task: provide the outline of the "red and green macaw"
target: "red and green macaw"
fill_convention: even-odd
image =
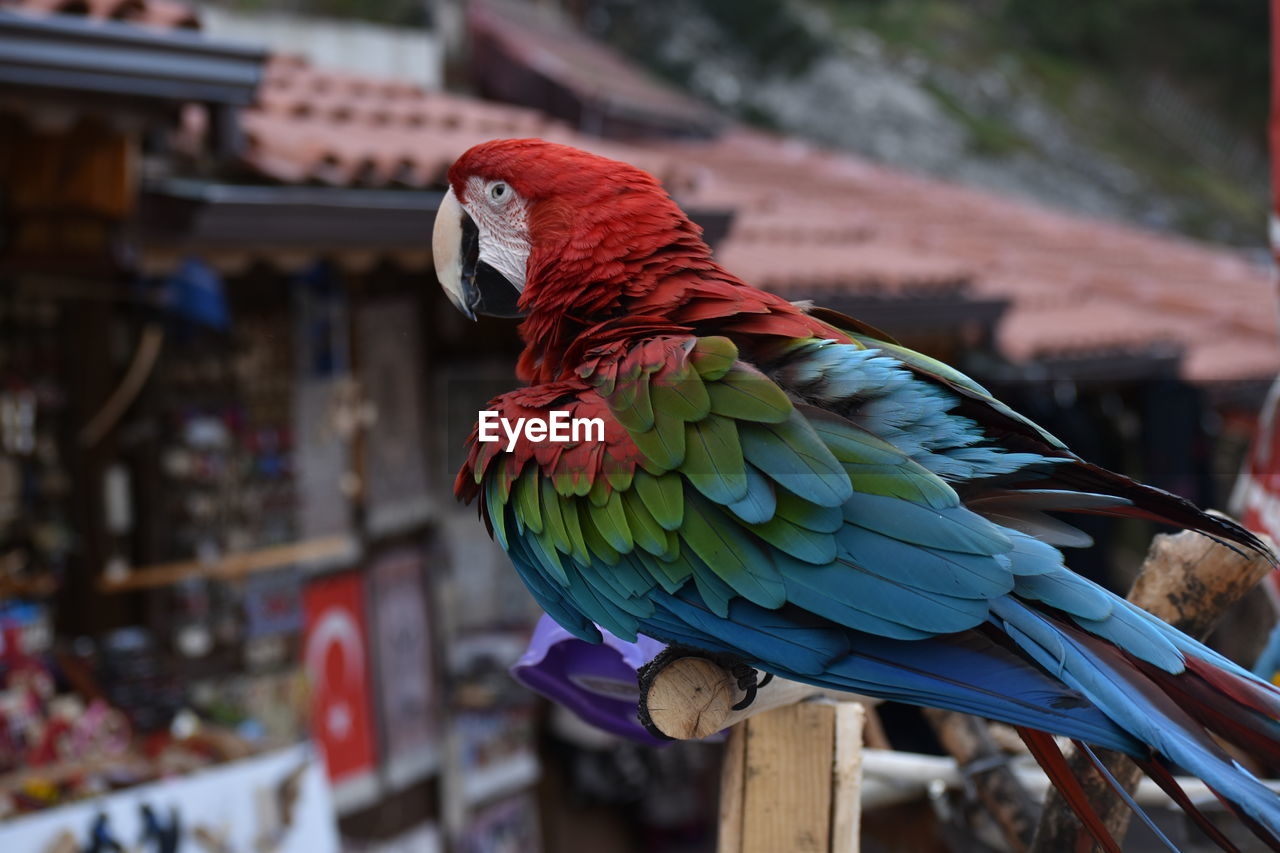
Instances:
[[[520,387],[489,404],[511,422],[559,411],[604,421],[604,440],[481,442],[474,437],[455,488],[460,499],[479,499],[482,516],[540,605],[578,638],[599,641],[598,627],[732,656],[762,671],[826,687],[971,713],[1019,726],[1058,783],[1070,787],[1049,732],[1128,753],[1164,785],[1176,766],[1199,775],[1263,838],[1280,839],[1280,798],[1224,752],[1214,737],[1233,743],[1269,766],[1280,767],[1280,692],[1204,646],[1065,567],[1059,546],[1087,546],[1089,537],[1045,512],[1096,513],[1154,519],[1203,532],[1234,547],[1271,554],[1248,530],[1169,494],[1090,464],[957,370],[909,349],[857,320],[755,289],[717,264],[696,228],[651,175],[625,164],[540,140],[502,140],[473,147],[452,166],[432,241],[438,276],[451,301],[467,315],[523,316]]]

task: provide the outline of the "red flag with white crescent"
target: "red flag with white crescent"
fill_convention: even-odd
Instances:
[[[1269,534],[1275,541],[1280,542],[1280,378],[1278,378],[1264,402],[1252,446],[1246,459],[1231,501],[1231,509],[1249,529]],[[1268,140],[1271,169],[1271,210],[1268,229],[1275,270],[1280,262],[1280,0],[1271,0],[1271,98]],[[1280,572],[1274,572],[1267,587],[1280,608]]]

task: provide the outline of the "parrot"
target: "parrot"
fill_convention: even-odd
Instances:
[[[1067,568],[1062,548],[1089,546],[1089,536],[1059,518],[1065,512],[1147,519],[1200,532],[1239,551],[1277,560],[1263,541],[1226,517],[1204,512],[1185,499],[1091,464],[963,373],[852,317],[755,288],[717,263],[700,231],[650,172],[576,148],[537,139],[501,139],[471,147],[450,166],[431,236],[436,277],[446,296],[463,315],[519,318],[518,386],[486,404],[509,423],[528,423],[563,413],[601,428],[555,442],[526,429],[506,441],[483,441],[473,430],[454,490],[460,500],[472,503],[536,601],[560,626],[586,642],[600,642],[602,629],[632,641],[639,635],[741,662],[764,674],[872,697],[968,713],[1014,725],[1103,849],[1118,850],[1072,775],[1053,736],[1130,755],[1221,846],[1232,845],[1177,787],[1174,772],[1194,773],[1267,844],[1280,850],[1280,797],[1223,748],[1229,743],[1269,767],[1280,767],[1280,690],[1133,604]]]

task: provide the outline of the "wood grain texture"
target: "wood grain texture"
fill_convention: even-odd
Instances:
[[[859,849],[861,807],[862,755],[865,722],[870,712],[860,703],[839,703],[834,706],[834,756],[830,853],[856,853]]]
[[[741,853],[828,853],[829,849],[833,781],[832,761],[835,737],[835,708],[828,704],[806,703],[779,708],[746,721],[745,795],[743,799],[743,824]]]
[[[776,677],[759,688],[754,700],[745,710],[732,709],[745,695],[728,669],[711,659],[695,656],[675,656],[668,659],[658,656],[641,674],[640,719],[659,733],[674,739],[699,739],[720,732],[754,716],[813,697],[824,696],[835,700],[873,703],[877,700],[839,691],[828,690]]]
[[[746,779],[745,757],[746,753],[746,725],[739,725],[730,730],[722,766],[717,847],[717,853],[742,853],[743,809]]]
[[[682,657],[670,662],[649,677],[647,689],[643,691],[641,700],[652,724],[667,736],[676,739],[696,739],[706,737],[724,729],[736,701],[737,685],[729,672],[710,660],[698,657]]]

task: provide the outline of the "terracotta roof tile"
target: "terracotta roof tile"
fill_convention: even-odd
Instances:
[[[647,149],[582,137],[536,111],[425,90],[399,82],[319,70],[296,57],[274,57],[268,64],[256,106],[241,116],[247,141],[246,162],[263,175],[280,181],[380,187],[442,187],[447,167],[470,146],[494,138],[539,137],[572,144],[646,168],[674,186],[689,184],[692,180],[672,157]]]
[[[1269,272],[1235,253],[1122,225],[1076,217],[946,183],[904,174],[794,140],[732,127],[713,142],[616,143],[581,136],[537,111],[427,91],[401,82],[321,71],[294,57],[276,57],[268,64],[256,107],[243,113],[247,163],[264,176],[283,182],[421,188],[441,185],[449,164],[471,145],[491,138],[537,136],[586,148],[652,171],[685,204],[735,210],[734,226],[719,250],[723,262],[752,282],[798,298],[836,294],[907,296],[945,292],[1009,300],[1012,306],[997,331],[1000,348],[1014,360],[1089,354],[1165,344],[1183,349],[1183,374],[1196,381],[1268,377],[1280,370],[1280,346],[1276,326],[1277,295]],[[171,0],[0,0],[0,6],[44,14],[73,14],[166,27],[197,27],[192,9]],[[532,40],[545,52],[588,50],[541,34]],[[630,79],[610,92],[666,99]],[[601,69],[594,54],[577,67]],[[199,115],[186,123],[198,134]]]
[[[243,117],[250,165],[277,181],[373,186],[438,187],[449,164],[471,144],[497,137],[537,136],[583,147],[652,171],[684,204],[734,209],[736,221],[718,252],[725,265],[753,282],[796,298],[841,294],[908,297],[946,292],[1009,300],[1012,305],[997,334],[1003,352],[1016,360],[1091,354],[1166,344],[1182,348],[1185,374],[1198,380],[1272,375],[1280,366],[1275,324],[1275,293],[1267,272],[1229,252],[1116,224],[1082,219],[933,180],[913,177],[795,141],[735,128],[713,142],[657,142],[625,144],[585,137],[535,111],[422,90],[399,83],[320,71],[294,58],[276,58],[269,65],[257,107]]]
[[[586,36],[550,10],[531,3],[496,0],[472,0],[466,5],[473,51],[480,63],[477,77],[483,83],[495,64],[508,60],[525,76],[537,76],[555,82],[597,113],[615,111],[658,119],[664,124],[673,122],[712,128],[721,122],[710,108],[678,90],[658,80],[597,41]],[[484,49],[490,43],[498,48],[497,56]],[[499,77],[511,76],[499,68]]]
[[[967,283],[967,292],[979,297],[1008,299],[1013,304],[997,331],[1000,348],[1014,360],[1093,354],[1168,344],[1184,351],[1183,374],[1197,381],[1265,377],[1280,371],[1280,345],[1276,321],[1277,294],[1269,272],[1234,252],[1115,223],[1089,220],[938,181],[895,173],[847,155],[834,154],[755,132],[735,131],[712,143],[665,143],[658,148],[696,167],[699,179],[684,200],[734,206],[744,212],[720,250],[726,265],[795,299],[819,285],[853,293],[906,293],[950,279]]]
[[[182,3],[171,0],[0,0],[0,7],[39,14],[54,14],[77,15],[100,20],[114,20],[165,29],[179,28],[198,29],[200,25],[198,15],[194,9]]]

